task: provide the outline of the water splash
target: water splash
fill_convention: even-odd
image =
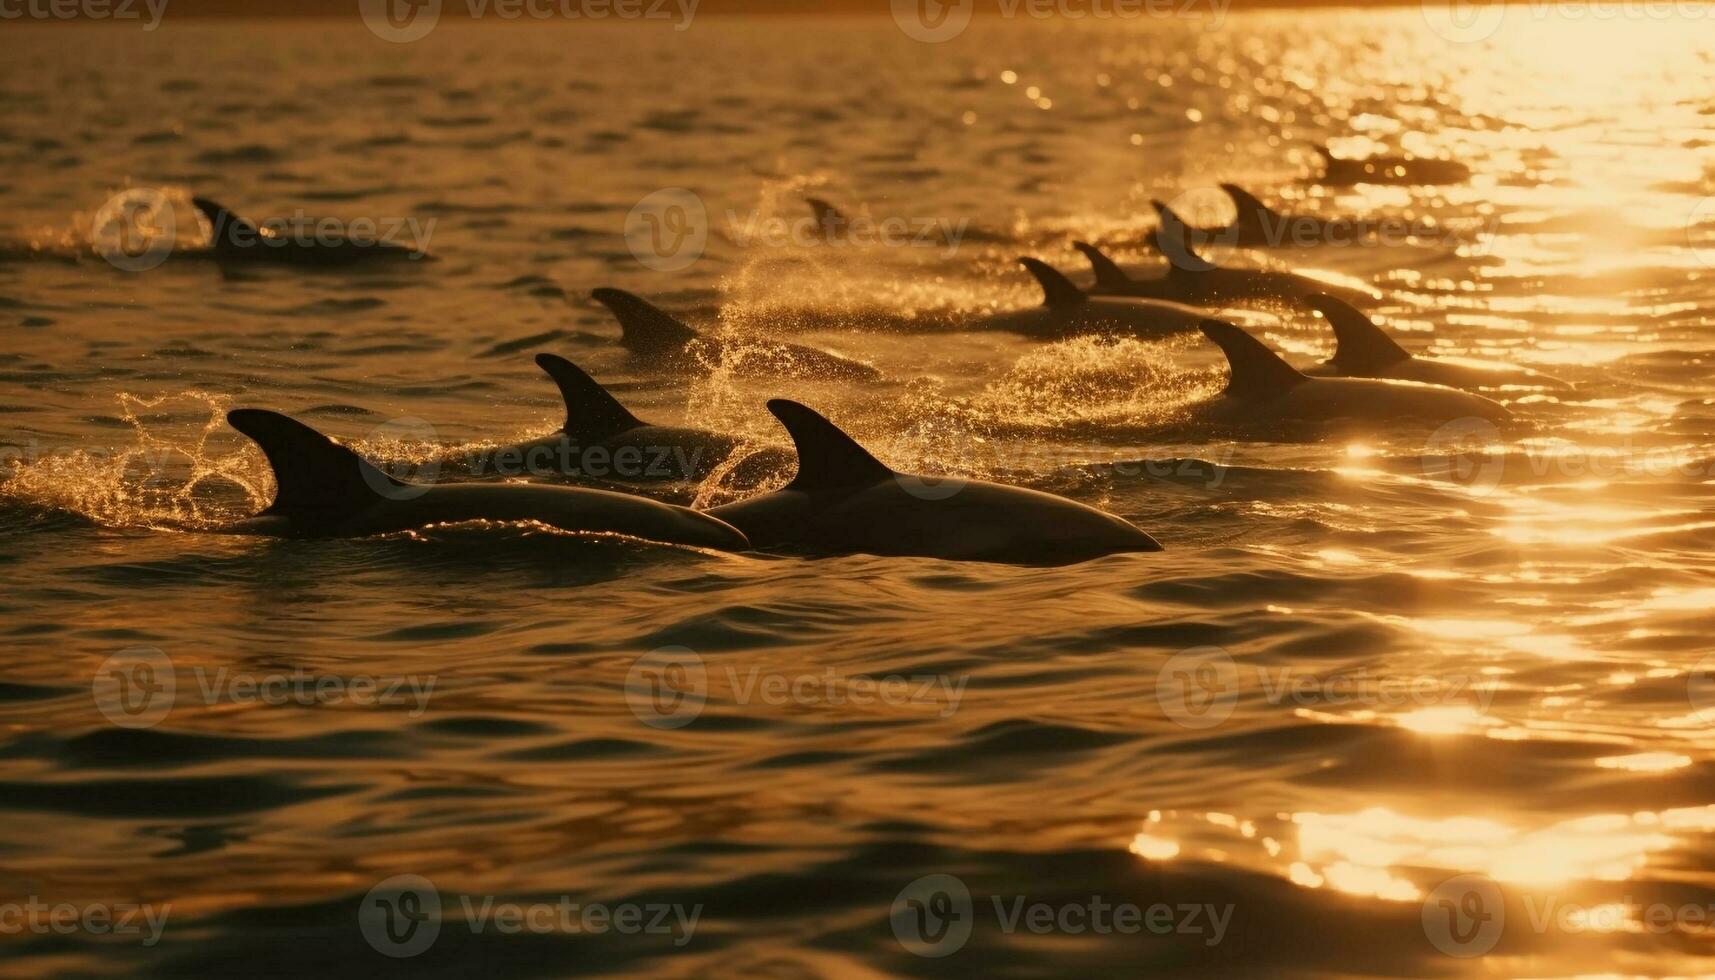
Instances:
[[[203,530],[231,522],[267,505],[273,495],[273,480],[259,450],[247,444],[224,454],[210,444],[227,435],[225,415],[230,399],[224,395],[193,389],[149,398],[119,392],[120,418],[131,427],[135,442],[131,446],[113,450],[86,448],[16,460],[0,488],[0,495],[33,506],[69,511],[109,527],[144,527],[172,530]],[[208,414],[190,430],[169,423],[164,408],[185,402]]]

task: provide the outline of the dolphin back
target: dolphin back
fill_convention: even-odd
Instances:
[[[1087,295],[1056,269],[1046,263],[1031,257],[1020,257],[1019,262],[1037,281],[1044,293],[1044,305],[1050,308],[1067,308],[1076,306],[1086,301]]]
[[[1331,362],[1344,371],[1373,372],[1413,357],[1365,315],[1344,301],[1325,294],[1315,294],[1306,298],[1306,303],[1326,319],[1336,336],[1336,350]]]
[[[799,403],[783,399],[773,399],[766,405],[787,430],[794,443],[799,459],[797,474],[786,489],[809,492],[862,487],[890,478],[894,473],[838,427],[815,411]]]
[[[1094,245],[1083,241],[1076,241],[1072,244],[1087,259],[1099,288],[1121,288],[1131,285],[1132,279],[1107,255]]]
[[[1221,348],[1229,364],[1230,378],[1225,394],[1230,397],[1247,398],[1268,398],[1280,395],[1308,379],[1259,341],[1238,327],[1220,320],[1208,319],[1201,322],[1201,331]]]
[[[622,330],[621,343],[630,350],[643,354],[673,353],[682,349],[698,337],[694,330],[676,318],[632,293],[613,288],[603,287],[592,291],[591,296],[609,309],[620,323]]]
[[[255,442],[262,450],[271,467],[276,485],[275,500],[262,515],[284,517],[293,521],[323,524],[351,517],[383,499],[388,491],[407,486],[382,472],[350,450],[303,423],[279,413],[257,409],[237,409],[228,413],[228,423]]]
[[[567,414],[562,431],[581,440],[599,440],[645,425],[587,373],[568,360],[553,354],[542,353],[535,356],[535,361],[554,381],[560,390]]]

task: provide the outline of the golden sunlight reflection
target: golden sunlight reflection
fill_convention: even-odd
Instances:
[[[1130,851],[1145,859],[1160,861],[1169,860],[1179,855],[1180,847],[1176,842],[1141,832],[1135,836],[1130,845]]]
[[[1620,756],[1602,757],[1595,760],[1595,764],[1601,768],[1616,769],[1635,772],[1664,772],[1689,766],[1692,760],[1687,756],[1673,752],[1657,751]]]
[[[1400,727],[1422,734],[1460,734],[1475,731],[1485,726],[1500,724],[1467,705],[1423,708],[1398,715],[1394,719]]]
[[[1382,805],[1342,814],[1304,811],[1248,820],[1213,820],[1215,814],[1154,812],[1130,843],[1128,851],[1148,861],[1185,860],[1247,864],[1280,876],[1298,885],[1393,901],[1418,900],[1426,885],[1450,874],[1474,873],[1530,888],[1591,881],[1619,882],[1634,879],[1654,856],[1686,844],[1685,835],[1715,832],[1715,805],[1629,813],[1594,814],[1548,821],[1521,816],[1412,816]],[[1670,766],[1669,753],[1641,753],[1612,760],[1637,760],[1645,766]],[[1257,823],[1280,829],[1278,834],[1258,833]]]
[[[1393,882],[1393,870],[1407,866],[1481,872],[1496,880],[1532,884],[1547,884],[1584,879],[1623,880],[1644,864],[1650,854],[1670,847],[1675,839],[1628,815],[1600,815],[1568,819],[1537,829],[1517,828],[1497,820],[1469,817],[1415,818],[1381,807],[1373,807],[1354,814],[1297,813],[1292,819],[1299,829],[1300,857],[1339,890],[1385,898],[1412,898]]]

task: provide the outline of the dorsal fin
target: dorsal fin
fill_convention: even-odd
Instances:
[[[1229,364],[1231,377],[1224,393],[1229,396],[1244,398],[1272,397],[1280,394],[1309,379],[1244,330],[1220,320],[1206,319],[1199,324],[1202,332],[1221,347]]]
[[[1087,295],[1057,270],[1040,260],[1029,257],[1021,257],[1018,262],[1034,276],[1044,291],[1044,305],[1051,308],[1064,308],[1077,305],[1086,301]]]
[[[324,519],[355,514],[389,495],[390,490],[410,486],[390,477],[350,450],[310,427],[281,413],[257,409],[237,409],[227,413],[228,424],[257,443],[272,466],[276,487],[274,503],[262,513],[293,517],[312,516]]]
[[[1326,319],[1336,335],[1336,351],[1330,361],[1339,368],[1349,371],[1366,371],[1378,369],[1412,357],[1411,353],[1405,350],[1364,314],[1342,300],[1323,294],[1314,294],[1306,297],[1306,303]]]
[[[1152,200],[1152,204],[1158,215],[1160,226],[1153,240],[1155,247],[1169,262],[1169,275],[1209,271],[1217,267],[1213,263],[1198,255],[1190,241],[1192,230],[1169,206],[1158,200]]]
[[[839,209],[825,200],[813,197],[806,197],[805,200],[811,209],[821,237],[826,238],[837,236],[848,224],[848,219]]]
[[[211,225],[211,245],[216,248],[234,246],[239,244],[233,237],[236,231],[254,240],[261,233],[254,224],[234,214],[223,206],[209,199],[198,197],[192,199],[192,204]]]
[[[1098,286],[1107,287],[1123,287],[1132,281],[1130,277],[1102,251],[1090,243],[1076,240],[1072,245],[1082,253],[1092,268]]]
[[[1228,183],[1218,185],[1232,199],[1237,211],[1236,224],[1242,227],[1261,230],[1266,230],[1265,219],[1278,216],[1276,212],[1257,198],[1236,185]]]
[[[603,287],[592,291],[591,296],[609,308],[619,321],[622,328],[621,343],[632,351],[645,354],[654,354],[680,350],[697,338],[697,333],[684,323],[637,296],[619,289]]]
[[[774,398],[767,403],[767,408],[787,430],[793,441],[798,455],[798,471],[786,489],[809,491],[866,486],[893,477],[893,471],[879,461],[847,434],[818,413],[795,401]]]
[[[638,419],[588,374],[567,359],[548,353],[538,353],[534,362],[545,371],[559,387],[566,409],[566,419],[562,430],[569,435],[585,440],[598,440],[647,424]]]

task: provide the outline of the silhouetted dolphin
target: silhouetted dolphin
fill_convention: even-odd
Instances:
[[[209,221],[212,229],[209,248],[217,260],[252,261],[307,266],[338,266],[380,260],[427,260],[433,258],[421,249],[378,239],[352,239],[343,232],[324,229],[318,221],[308,222],[316,228],[312,238],[305,239],[263,227],[236,215],[217,203],[201,197],[192,199],[193,206]]]
[[[1055,269],[1037,259],[1025,257],[1018,260],[1041,285],[1045,299],[1040,306],[983,315],[965,328],[1012,332],[1038,339],[1057,339],[1086,334],[1119,334],[1147,340],[1194,332],[1204,312],[1182,304],[1141,297],[1112,297],[1087,294]]]
[[[1398,345],[1367,316],[1342,301],[1326,295],[1309,296],[1306,303],[1324,316],[1336,335],[1336,348],[1333,358],[1304,372],[1308,375],[1395,379],[1421,382],[1468,390],[1521,386],[1570,390],[1571,384],[1533,370],[1499,362],[1470,359],[1436,359],[1416,357]]]
[[[823,199],[806,196],[805,200],[811,209],[820,236],[825,240],[837,240],[849,226],[849,219],[836,207]]]
[[[660,362],[661,366],[708,373],[718,365],[748,376],[778,377],[782,376],[873,381],[881,380],[881,373],[871,365],[803,345],[763,340],[732,341],[702,336],[682,322],[639,297],[622,290],[604,287],[593,290],[591,296],[609,308],[622,325],[621,344],[635,355]]]
[[[562,429],[539,439],[492,449],[483,453],[487,472],[498,475],[560,478],[576,482],[617,483],[699,482],[722,465],[744,444],[740,439],[703,429],[652,425],[637,418],[588,374],[565,358],[542,352],[534,360],[557,384],[567,411]],[[746,455],[735,469],[747,475],[737,477],[740,483],[752,483],[763,476],[788,468],[794,457],[781,447],[765,447]]]
[[[1185,228],[1185,233],[1195,249],[1212,244],[1249,248],[1281,248],[1355,244],[1375,232],[1375,223],[1356,219],[1324,219],[1306,215],[1279,212],[1235,184],[1223,183],[1219,187],[1233,200],[1236,211],[1233,221],[1221,227]]]
[[[712,509],[710,513],[744,530],[754,546],[823,554],[864,554],[925,557],[1017,564],[1070,564],[1120,552],[1161,551],[1159,542],[1123,519],[1067,499],[1037,491],[982,482],[944,481],[893,472],[820,414],[796,402],[775,399],[767,407],[786,428],[798,451],[797,476],[783,489]]]
[[[1378,298],[1372,291],[1339,286],[1300,274],[1273,270],[1225,268],[1202,256],[1186,238],[1184,222],[1165,203],[1154,201],[1160,220],[1160,227],[1152,240],[1168,260],[1166,286],[1177,292],[1178,301],[1203,306],[1231,305],[1254,301],[1296,304],[1312,293],[1335,294],[1354,302],[1372,301]],[[1125,284],[1114,279],[1111,290],[1125,296]],[[1098,280],[1097,293],[1111,292]],[[1160,288],[1151,282],[1147,287],[1151,291]]]
[[[1437,185],[1460,183],[1470,178],[1472,172],[1466,164],[1451,160],[1410,155],[1388,156],[1374,156],[1358,159],[1336,158],[1324,144],[1313,147],[1325,163],[1325,171],[1319,182],[1329,186],[1353,186],[1358,184]]]
[[[1312,378],[1298,371],[1245,331],[1221,320],[1207,319],[1202,324],[1203,333],[1221,347],[1230,367],[1230,379],[1222,395],[1194,407],[1191,414],[1201,420],[1245,426],[1282,422],[1332,422],[1337,421],[1382,422],[1399,419],[1438,423],[1470,417],[1501,423],[1512,417],[1504,406],[1487,398],[1451,388],[1411,382],[1362,378]]]
[[[622,534],[659,542],[742,551],[749,546],[742,533],[722,521],[699,512],[626,494],[582,488],[516,484],[411,484],[393,479],[347,448],[288,416],[266,410],[240,409],[227,413],[230,425],[256,442],[270,462],[277,488],[274,501],[266,510],[227,529],[231,533],[297,537],[349,537],[393,532],[442,523],[470,521],[532,521],[568,531]]]
[[[1122,268],[1097,246],[1083,241],[1074,241],[1073,245],[1085,258],[1095,275],[1095,283],[1089,292],[1094,295],[1149,299],[1167,302],[1179,302],[1179,298],[1185,294],[1183,287],[1171,281],[1167,275],[1144,277],[1135,276]]]

